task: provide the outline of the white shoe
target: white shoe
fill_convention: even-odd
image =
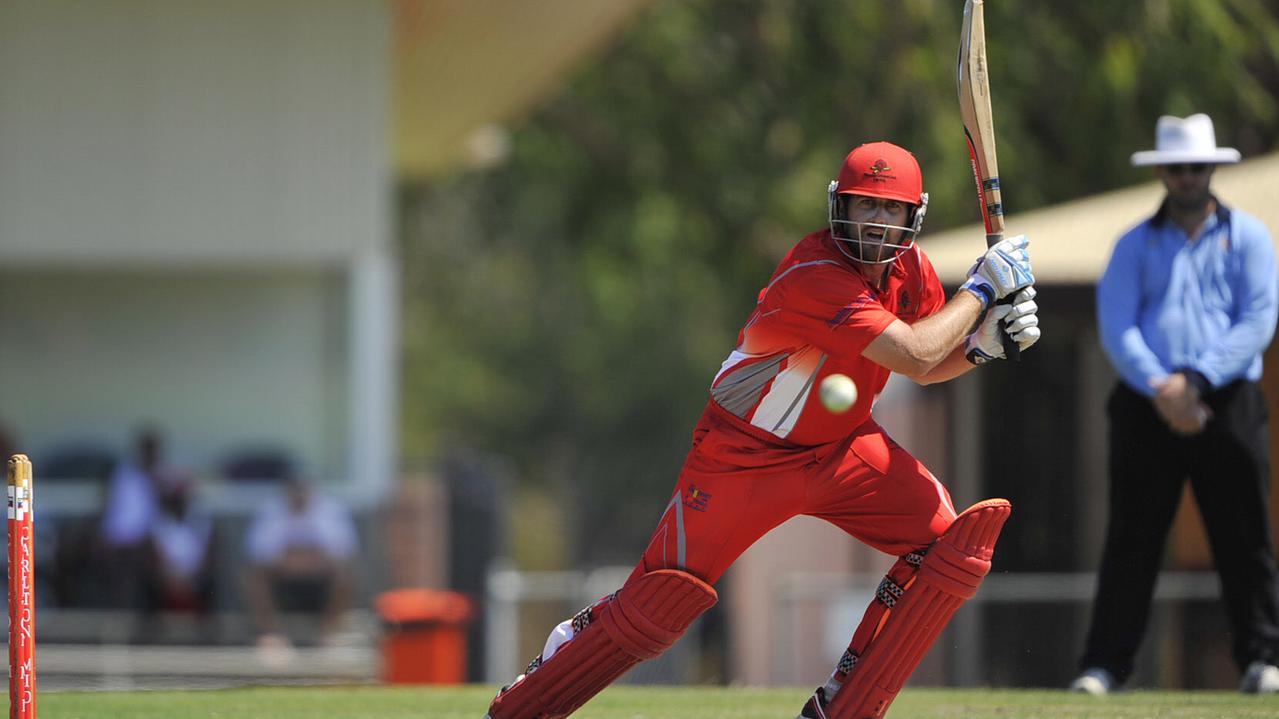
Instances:
[[[1279,667],[1259,660],[1249,664],[1241,681],[1239,690],[1244,693],[1255,694],[1266,694],[1279,693]]]
[[[296,658],[297,654],[291,642],[286,635],[279,633],[267,633],[257,637],[255,652],[258,662],[264,666],[277,669],[291,664]]]
[[[1070,684],[1069,690],[1073,692],[1084,693],[1096,696],[1103,696],[1112,692],[1117,688],[1117,683],[1113,675],[1107,670],[1096,667],[1092,667],[1087,669]]]

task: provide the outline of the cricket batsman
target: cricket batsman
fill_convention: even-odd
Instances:
[[[983,363],[1004,358],[1003,332],[1025,352],[1040,336],[1026,236],[1003,239],[981,255],[956,294],[947,301],[934,268],[916,241],[928,206],[920,168],[913,154],[895,144],[876,142],[854,148],[828,189],[828,226],[801,239],[777,267],[710,387],[710,399],[693,433],[691,450],[649,545],[625,585],[553,629],[540,656],[490,703],[487,719],[552,719],[569,715],[637,663],[663,653],[718,599],[713,585],[740,554],[771,529],[799,514],[822,518],[866,544],[897,558],[830,677],[805,704],[799,716],[811,719],[861,719],[881,717],[956,609],[974,594],[989,569],[996,541],[1012,507],[1005,499],[987,499],[957,514],[947,489],[920,462],[891,439],[870,414],[892,371],[924,384],[950,380]],[[833,373],[851,377],[859,391],[850,409],[836,413],[823,404],[816,389]]]

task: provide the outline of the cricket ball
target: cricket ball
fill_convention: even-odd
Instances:
[[[851,378],[844,374],[835,373],[827,376],[822,381],[819,388],[820,399],[824,407],[833,414],[840,414],[849,410],[856,402],[858,393],[856,385]]]

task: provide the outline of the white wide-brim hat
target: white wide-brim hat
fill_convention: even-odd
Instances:
[[[1198,113],[1183,119],[1173,116],[1162,116],[1158,119],[1156,129],[1156,149],[1134,153],[1131,157],[1132,166],[1146,166],[1179,163],[1208,163],[1217,164],[1238,163],[1242,157],[1235,148],[1217,147],[1212,120],[1207,114]]]

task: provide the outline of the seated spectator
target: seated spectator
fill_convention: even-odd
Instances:
[[[281,612],[314,614],[319,616],[319,644],[327,644],[340,628],[341,617],[349,607],[352,584],[352,560],[357,547],[356,531],[349,511],[333,499],[317,494],[308,482],[295,475],[286,482],[284,496],[264,504],[253,519],[246,536],[246,551],[250,564],[244,580],[246,599],[259,635],[258,645],[265,650],[287,650],[292,643],[278,620]]]
[[[157,489],[164,443],[156,430],[148,428],[140,431],[135,440],[133,457],[122,461],[109,476],[101,529],[103,538],[108,546],[114,548],[137,548],[145,542],[157,509]]]
[[[212,518],[193,503],[194,486],[191,478],[183,475],[165,477],[159,497],[158,510],[148,536],[147,579],[148,609],[152,611],[185,612],[206,615],[212,608],[214,572],[212,546],[214,528]]]
[[[133,456],[119,464],[109,476],[99,530],[102,541],[102,573],[106,580],[106,594],[110,605],[119,608],[140,609],[143,605],[141,594],[145,581],[147,541],[157,513],[157,496],[162,468],[163,442],[157,430],[147,428],[136,436]]]

